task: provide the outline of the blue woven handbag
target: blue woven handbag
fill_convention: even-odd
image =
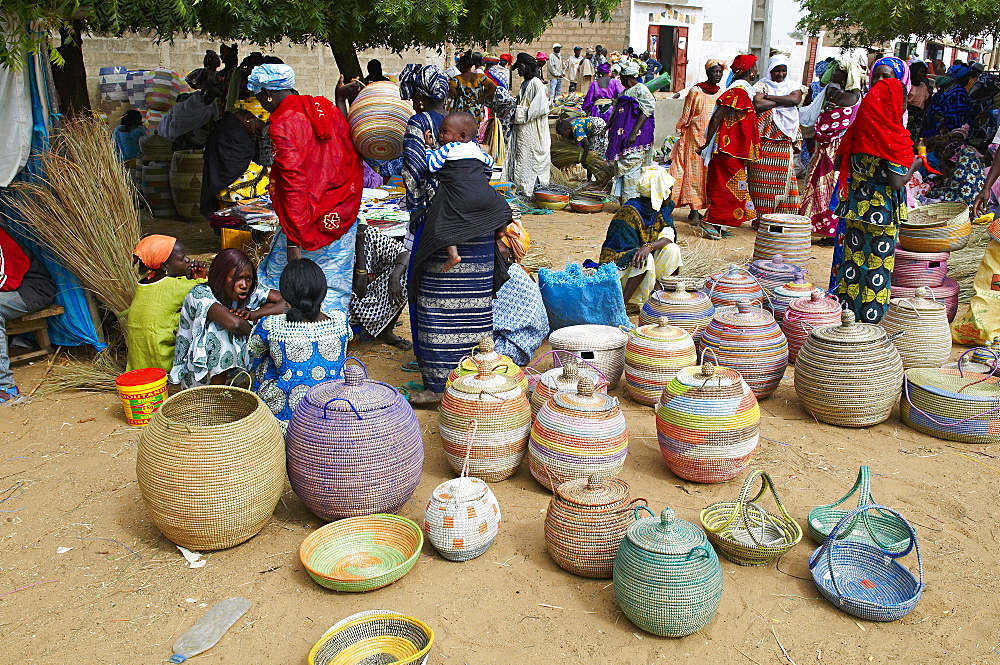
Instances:
[[[897,620],[911,612],[920,598],[924,587],[922,563],[918,540],[912,527],[901,514],[894,510],[877,504],[868,504],[851,510],[836,525],[823,545],[816,549],[810,557],[809,566],[815,583],[822,595],[839,609],[863,619],[884,622]],[[858,516],[870,510],[895,515],[909,532],[909,543],[902,551],[891,552],[864,542],[837,539],[841,532]],[[897,560],[914,550],[916,551],[919,579]]]

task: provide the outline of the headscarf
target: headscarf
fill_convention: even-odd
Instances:
[[[658,166],[651,166],[644,168],[637,186],[638,194],[642,197],[650,198],[654,210],[659,210],[665,200],[670,198],[672,188],[677,180],[670,174],[668,169]]]
[[[782,96],[788,95],[800,87],[786,74],[784,81],[778,82],[771,78],[771,72],[776,68],[782,66],[788,69],[788,60],[785,56],[778,54],[771,57],[768,63],[768,71],[767,76],[763,81],[769,95]],[[772,110],[772,118],[777,126],[785,136],[794,141],[797,137],[799,122],[799,110],[798,106],[792,107],[778,106]]]
[[[282,64],[263,64],[254,68],[247,80],[247,88],[253,93],[257,93],[264,89],[271,90],[288,90],[294,88],[295,82],[295,72],[290,66]]]
[[[814,68],[815,76],[821,80],[825,72],[835,63],[826,60],[823,60],[816,63]]]
[[[757,57],[752,54],[741,54],[734,59],[732,66],[732,71],[735,76],[741,75],[747,72],[757,64]]]
[[[607,62],[599,64],[596,70],[598,76],[604,76],[610,74],[611,70],[611,65]]]
[[[411,100],[416,92],[431,100],[442,100],[447,98],[449,93],[449,82],[447,77],[437,65],[421,65],[413,63],[406,65],[399,75],[400,95],[403,100]]]
[[[513,61],[513,56],[509,53],[503,53],[499,58],[499,62],[506,62],[509,66]]]
[[[727,64],[725,60],[719,59],[708,59],[705,64],[705,70],[707,71],[712,68],[717,66],[721,66],[724,72],[727,68]]]
[[[133,251],[133,255],[145,266],[151,270],[155,270],[161,267],[164,262],[169,258],[177,241],[175,237],[163,235],[150,235],[140,240]]]
[[[624,59],[616,65],[619,67],[622,76],[628,76],[637,77],[640,72],[639,62],[629,59]]]
[[[971,70],[970,66],[955,64],[950,67],[947,71],[946,74],[953,79],[958,80],[969,74]]]
[[[826,71],[821,78],[822,85],[829,85],[835,72],[840,71],[845,71],[845,82],[843,87],[844,91],[860,90],[863,72],[860,66],[855,62],[847,60],[840,60],[833,63]]]
[[[886,56],[878,60],[872,65],[869,77],[870,86],[874,84],[874,70],[881,65],[887,65],[892,69],[896,76],[902,83],[904,92],[909,89],[910,79],[910,74],[909,69],[904,61],[893,56]]]
[[[862,153],[875,156],[908,167],[913,161],[913,142],[903,120],[903,100],[905,95],[901,81],[894,79],[879,79],[862,99],[852,124],[842,138],[837,154],[842,156],[841,182],[845,183],[850,169],[848,161],[852,153]]]
[[[939,89],[943,88],[955,82],[955,79],[947,75],[943,75],[935,78],[935,87]]]
[[[548,55],[543,52],[538,52],[535,56],[536,61],[538,61],[547,62],[548,58]]]

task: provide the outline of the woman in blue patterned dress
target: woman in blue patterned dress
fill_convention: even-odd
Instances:
[[[576,142],[582,149],[580,163],[587,170],[589,178],[590,171],[586,166],[588,155],[592,152],[604,159],[608,147],[607,124],[602,118],[594,117],[562,119],[557,122],[555,129],[562,138]]]

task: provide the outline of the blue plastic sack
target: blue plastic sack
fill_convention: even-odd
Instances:
[[[548,317],[550,328],[554,330],[572,325],[589,324],[632,327],[626,314],[619,272],[614,263],[604,263],[592,274],[586,274],[580,264],[571,263],[562,272],[540,267],[538,274],[539,286]]]

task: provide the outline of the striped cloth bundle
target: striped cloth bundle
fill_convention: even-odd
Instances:
[[[731,264],[727,270],[710,276],[706,281],[707,292],[712,302],[716,307],[736,304],[738,300],[745,299],[751,303],[762,306],[765,300],[765,295],[762,287],[756,278],[735,264]]]
[[[746,299],[737,302],[737,311],[718,313],[706,330],[702,338],[702,349],[713,349],[720,364],[737,371],[752,389],[758,400],[770,396],[778,386],[787,366],[788,358],[788,346],[786,338],[772,315],[759,308],[753,307]]]
[[[656,323],[662,317],[666,317],[671,325],[685,330],[692,335],[696,342],[700,339],[702,331],[711,321],[715,313],[715,307],[712,301],[705,293],[698,291],[688,291],[689,283],[683,281],[675,282],[673,290],[654,291],[643,305],[639,315],[640,325],[648,325]]]
[[[99,92],[103,101],[116,102],[128,102],[127,83],[128,71],[126,67],[119,66],[100,67],[99,74]]]
[[[776,254],[781,254],[786,262],[799,266],[805,266],[811,256],[811,218],[802,215],[774,213],[761,216],[757,230],[753,253],[753,260],[769,258]]]
[[[351,104],[348,118],[354,143],[359,152],[364,158],[379,160],[392,160],[401,156],[403,149],[403,138],[409,118],[415,113],[410,102],[401,99],[398,84],[385,81],[370,84],[363,89]]]
[[[812,329],[819,326],[840,324],[841,318],[842,306],[835,297],[827,297],[820,289],[815,289],[806,297],[798,298],[790,302],[784,314],[780,325],[788,343],[789,351],[789,362],[794,363],[799,350],[808,338]]]
[[[691,336],[681,328],[669,325],[667,317],[662,317],[657,324],[637,327],[630,332],[625,354],[625,375],[627,391],[631,398],[637,402],[650,406],[656,404],[666,385],[672,380],[678,369],[689,366],[697,361],[697,352]]]

